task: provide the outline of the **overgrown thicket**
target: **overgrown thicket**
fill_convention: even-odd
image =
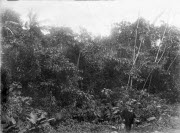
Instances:
[[[126,107],[134,110],[141,123],[148,121],[149,118],[153,118],[158,121],[163,115],[170,116],[174,115],[175,111],[169,106],[179,102],[180,85],[179,82],[179,57],[180,31],[175,27],[165,23],[160,26],[154,26],[142,18],[138,18],[134,23],[122,22],[115,24],[111,31],[111,33],[108,37],[94,36],[89,33],[84,29],[78,34],[74,33],[69,27],[41,27],[33,13],[28,14],[29,20],[24,26],[21,21],[18,14],[13,11],[7,9],[2,12],[1,17],[2,30],[1,45],[2,49],[1,54],[1,102],[2,106],[1,110],[6,114],[4,120],[14,124],[17,131],[26,132],[33,127],[31,126],[37,123],[39,116],[37,114],[45,114],[45,118],[56,117],[56,124],[62,124],[64,120],[69,121],[100,123],[102,122],[110,124],[118,122],[120,118],[118,113]],[[49,34],[43,34],[42,30],[47,30]]]

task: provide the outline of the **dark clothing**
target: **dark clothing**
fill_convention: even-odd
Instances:
[[[133,123],[134,123],[134,120],[136,117],[134,113],[129,111],[128,109],[124,109],[121,113],[122,120],[123,118],[125,120],[124,124],[125,124],[126,131],[130,131]]]

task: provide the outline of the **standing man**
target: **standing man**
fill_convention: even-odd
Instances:
[[[121,116],[124,121],[125,127],[127,132],[130,132],[132,125],[134,122],[134,120],[136,117],[133,111],[129,111],[126,107],[121,113]]]

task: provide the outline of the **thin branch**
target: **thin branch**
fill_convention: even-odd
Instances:
[[[159,44],[159,48],[157,53],[156,56],[154,63],[155,62],[156,62],[158,58],[160,50],[161,45]],[[164,31],[164,32],[162,36],[161,41],[160,43],[163,42],[164,36],[167,29],[167,24]]]
[[[143,43],[145,42],[143,41],[141,41],[138,49],[138,53],[137,53],[133,63],[132,67],[130,71],[132,70],[134,66],[139,55],[142,44]],[[128,82],[128,86],[129,85],[129,81],[131,83],[130,85],[131,87],[132,85],[132,78],[129,76]],[[130,81],[130,79],[131,81],[131,82]]]
[[[144,40],[143,39],[140,43],[140,46],[139,46],[137,54],[133,63],[133,67],[134,65],[135,64],[137,59],[139,55],[142,44],[143,42],[144,44]]]
[[[151,84],[152,79],[152,75],[151,74],[149,85],[147,90],[149,90],[149,88]]]
[[[167,46],[165,43],[165,47],[163,52],[160,58],[159,57],[159,62],[158,60],[157,65],[161,60],[167,48],[166,46]],[[168,32],[168,35],[169,33],[171,30],[171,28]]]
[[[138,50],[138,51],[134,60],[132,67],[130,71],[132,70],[135,64],[138,57],[140,53],[140,48],[141,50],[142,43],[144,43],[144,40],[141,40]],[[131,80],[131,82],[129,81],[127,81],[131,83],[130,85],[131,87],[132,85],[132,81],[133,83],[132,78],[130,78]],[[129,84],[130,83],[128,83],[128,84]]]
[[[79,52],[79,54],[77,62],[77,68],[79,68],[79,62],[81,54],[81,52]]]
[[[171,63],[168,68],[167,70],[168,72],[170,68],[175,61],[178,56],[178,53]]]
[[[161,60],[166,50],[166,45],[162,54],[157,63],[158,65]]]
[[[131,71],[134,66],[134,62],[136,53],[136,49],[137,37],[137,33],[139,25],[139,15],[138,13],[138,17],[137,24],[135,34],[135,40],[134,49],[133,58],[133,62],[132,67],[130,71],[131,73]],[[129,86],[130,81],[131,79],[131,75],[129,75],[127,86]]]
[[[162,57],[165,52],[165,48],[158,62],[157,61],[158,58],[160,49],[160,45],[159,43],[159,48],[157,54],[156,55],[155,62],[154,60],[155,64],[157,62],[157,64],[158,64]],[[146,79],[145,84],[144,82],[143,89],[144,89],[146,84],[148,80],[151,75],[151,73],[152,73],[154,69],[152,69],[149,74],[147,78]],[[161,40],[162,43],[168,26],[168,24],[167,24],[163,33]]]
[[[3,28],[5,28],[9,31],[10,31],[11,34],[14,35],[13,31],[8,27],[6,26]]]
[[[153,22],[153,25],[155,25],[155,24],[160,17],[164,14],[165,10],[164,10],[157,16],[156,17]]]
[[[167,23],[162,38],[161,38],[161,42],[163,42],[165,34],[169,24],[168,23],[169,23],[169,19],[167,20]],[[159,63],[162,58],[165,52],[166,49],[166,46],[157,64]],[[155,61],[156,62],[159,55],[155,57],[157,57]],[[171,29],[168,32],[169,33]],[[168,15],[169,16],[169,15]],[[168,18],[169,18],[169,17]],[[160,45],[159,45],[160,46]],[[160,47],[159,48],[160,48]],[[159,49],[160,50],[160,49]]]
[[[131,77],[130,74],[129,74],[127,86],[129,86],[130,81]]]
[[[139,13],[138,15],[138,20],[136,28],[135,36],[135,40],[134,51],[133,60],[134,62],[136,51],[136,47],[137,39],[137,35],[139,24]]]
[[[147,77],[142,89],[144,89],[146,84],[148,80],[151,75],[151,73],[152,73],[154,69],[152,69],[149,74],[148,77]]]
[[[157,64],[158,65],[162,58],[167,48],[167,45],[165,43],[165,47],[162,54],[161,55],[161,56],[158,61]],[[149,88],[151,83],[152,77],[151,75],[149,86],[148,88]],[[162,38],[162,42],[163,41],[165,33],[165,31]],[[171,30],[171,28],[168,32],[168,35],[169,33]],[[166,24],[166,28],[167,30],[167,26]]]

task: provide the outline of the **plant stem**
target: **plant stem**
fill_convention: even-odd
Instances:
[[[167,70],[168,72],[170,68],[178,56],[179,55],[178,53],[171,63],[168,68]]]
[[[79,63],[81,52],[79,52],[79,54],[77,62],[77,68],[79,68]]]
[[[158,63],[157,60],[159,55],[160,48],[160,44],[159,43],[159,48],[157,53],[156,56],[154,63],[156,63],[157,61],[157,64],[157,66],[160,61],[164,53],[166,48],[164,50],[159,60]],[[143,89],[144,89],[146,84],[148,80],[151,75],[152,71],[153,73],[154,67],[150,72],[147,78],[146,79],[145,84],[144,82]],[[168,24],[167,24],[163,33],[161,40],[161,42],[163,42],[164,36],[168,26]],[[149,86],[150,86],[150,85],[149,84]]]
[[[131,73],[131,71],[134,66],[134,62],[136,54],[136,49],[137,37],[137,33],[139,25],[139,15],[138,13],[138,17],[137,24],[135,34],[135,40],[134,49],[133,58],[133,62],[132,67],[130,71]],[[129,84],[129,83],[133,83],[129,81],[132,80],[131,75],[132,74],[129,74],[128,82],[127,85],[128,88]]]
[[[147,82],[150,76],[154,69],[152,69],[149,74],[148,77],[147,77],[142,89],[144,89]]]

